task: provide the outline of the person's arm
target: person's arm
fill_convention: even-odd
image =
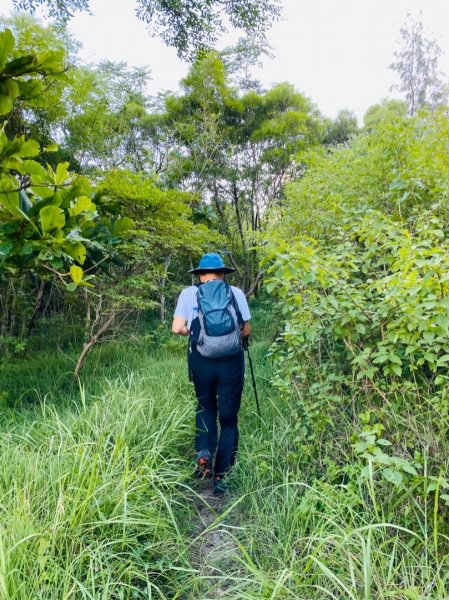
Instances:
[[[241,328],[241,335],[244,339],[245,338],[249,337],[250,333],[250,328],[249,321],[245,321],[242,327]]]
[[[187,326],[189,311],[189,304],[188,289],[184,289],[179,296],[174,314],[172,325],[172,332],[178,335],[189,336],[190,332]]]
[[[186,325],[186,320],[184,317],[180,316],[174,316],[172,324],[172,332],[179,335],[185,336],[189,336],[190,332]]]
[[[248,338],[250,335],[250,328],[249,321],[251,317],[249,308],[246,297],[243,292],[243,291],[238,288],[234,288],[234,292],[239,308],[243,321],[243,325],[241,325],[240,332],[242,338]]]

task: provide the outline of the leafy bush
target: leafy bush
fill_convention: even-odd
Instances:
[[[279,293],[288,321],[283,339],[301,353],[314,356],[319,345],[321,357],[340,364],[341,373],[350,372],[357,380],[366,379],[377,382],[382,376],[389,382],[398,376],[414,382],[417,374],[438,386],[444,383],[449,357],[449,248],[443,222],[428,211],[423,211],[406,230],[404,221],[397,222],[377,211],[369,211],[364,214],[354,213],[348,222],[344,221],[335,228],[332,238],[322,245],[310,238],[298,236],[293,243],[279,242],[267,256],[275,261],[269,270],[271,276],[268,289]]]
[[[272,351],[276,364],[275,382],[297,422],[293,444],[297,456],[312,482],[323,479],[330,483],[347,486],[372,506],[375,520],[391,519],[414,532],[417,509],[425,514],[430,497],[433,504],[434,566],[438,563],[438,548],[447,550],[444,521],[448,496],[446,445],[449,407],[447,389],[449,357],[449,234],[447,209],[449,150],[446,144],[449,120],[444,113],[383,121],[351,142],[348,147],[312,154],[307,158],[308,172],[302,180],[289,185],[282,220],[276,214],[264,260],[268,272],[267,291],[277,297],[284,326]]]

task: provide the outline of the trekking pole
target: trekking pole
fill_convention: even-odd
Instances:
[[[244,346],[245,350],[247,351],[249,362],[253,385],[256,402],[258,416],[261,417],[261,415],[257,390],[253,365],[249,349],[249,340],[250,339],[246,338]]]

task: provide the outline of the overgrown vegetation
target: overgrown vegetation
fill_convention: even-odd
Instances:
[[[448,400],[446,384],[449,355],[447,209],[449,150],[447,143],[449,122],[445,113],[382,121],[369,132],[356,138],[348,147],[309,156],[309,174],[288,189],[288,218],[276,218],[265,260],[270,271],[269,290],[277,295],[286,324],[273,353],[278,368],[274,381],[297,418],[296,454],[317,494],[337,498],[338,511],[343,501],[346,511],[353,511],[360,528],[355,540],[346,533],[337,553],[346,554],[344,572],[333,562],[325,561],[318,565],[348,597],[358,598],[367,593],[387,594],[385,586],[398,597],[444,597],[447,593],[446,563],[448,554],[446,519],[449,503],[447,469]],[[359,544],[364,566],[353,561],[354,543]],[[378,545],[382,543],[390,560],[383,562]],[[360,570],[362,580],[350,575]]]
[[[2,518],[0,552],[0,597],[9,598],[191,599],[221,597],[240,599],[404,598],[441,600],[449,596],[448,368],[449,364],[449,122],[440,75],[418,90],[426,52],[421,27],[417,31],[423,54],[419,72],[410,70],[405,47],[396,71],[409,74],[407,102],[388,99],[368,110],[361,130],[351,112],[343,109],[334,121],[324,118],[312,101],[285,82],[265,91],[249,72],[265,49],[260,40],[240,41],[236,48],[198,53],[178,93],[150,99],[144,90],[149,71],[120,64],[78,65],[77,46],[61,28],[43,27],[24,15],[3,21],[9,27],[0,34],[0,434],[0,490]],[[221,251],[238,268],[234,281],[253,296],[254,357],[263,417],[258,419],[248,381],[241,416],[241,447],[227,503],[209,528],[231,542],[216,563],[199,565],[192,558],[208,532],[196,530],[195,513],[198,502],[212,511],[191,480],[194,397],[187,380],[184,340],[172,338],[165,323],[179,289],[190,281],[185,272],[205,250]],[[213,39],[220,26],[213,1],[200,16],[200,3],[192,3],[191,23],[165,21],[182,2],[163,7],[151,1],[144,19],[159,22],[166,37],[184,56]],[[277,13],[277,2],[267,2],[261,14],[242,14],[260,1],[224,3],[227,14],[251,28]],[[68,10],[87,7],[86,2],[46,3],[65,18]],[[430,63],[436,74],[438,53],[433,45]]]

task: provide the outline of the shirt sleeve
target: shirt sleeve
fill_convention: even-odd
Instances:
[[[243,321],[248,321],[251,319],[251,315],[246,297],[242,290],[235,288],[234,291],[238,306],[240,310]]]
[[[188,300],[187,296],[186,289],[181,291],[181,292],[178,298],[174,314],[175,317],[182,317],[187,321],[189,317],[189,311]]]

